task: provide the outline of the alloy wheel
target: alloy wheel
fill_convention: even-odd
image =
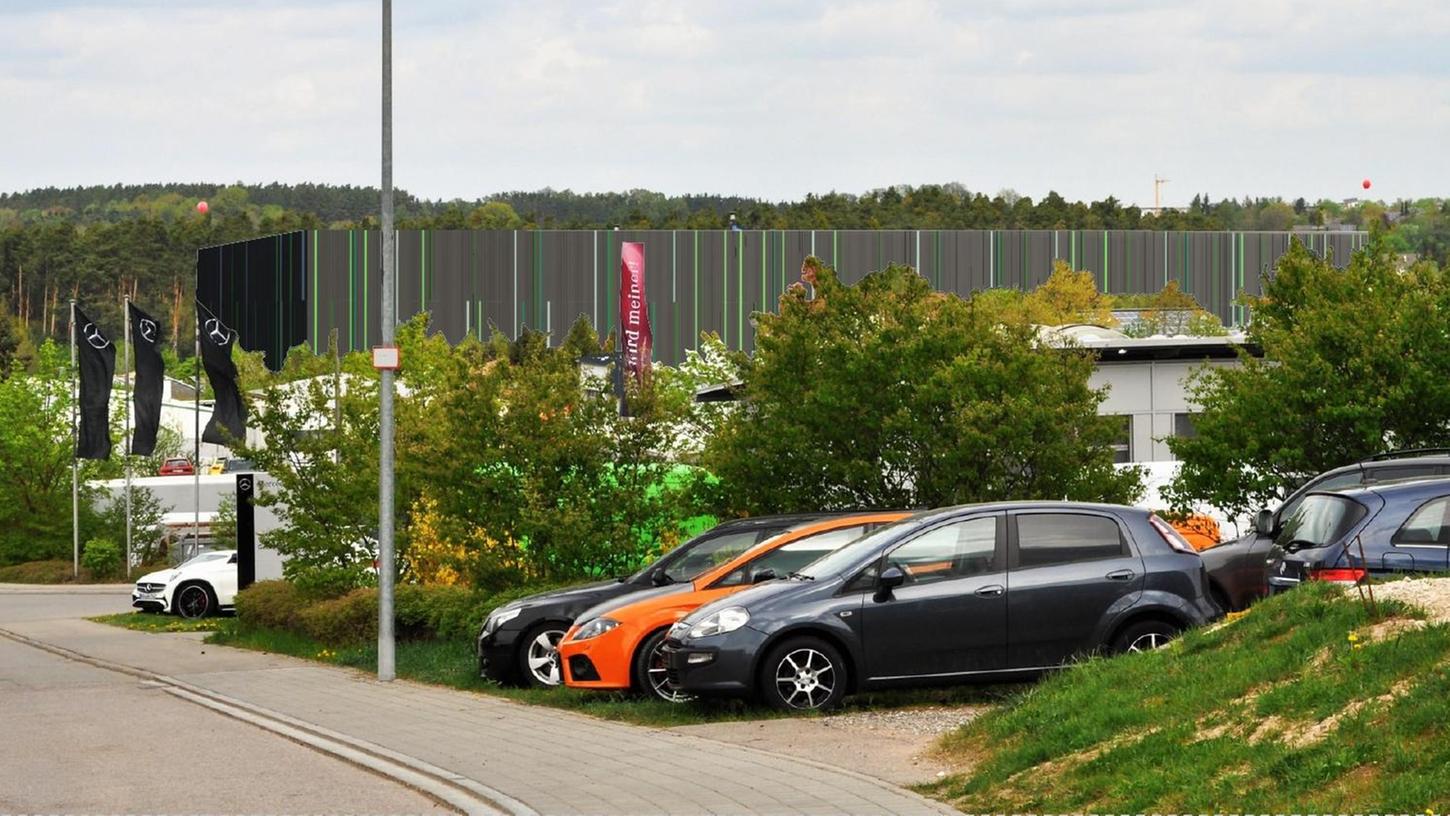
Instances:
[[[182,589],[177,601],[177,610],[182,617],[191,619],[204,617],[210,607],[210,599],[206,589],[196,585],[192,585]]]
[[[835,667],[823,653],[812,648],[800,648],[787,653],[778,665],[775,674],[775,681],[778,693],[788,706],[799,709],[814,709],[823,705],[831,698],[837,680]]]
[[[560,662],[557,648],[565,633],[563,630],[549,629],[540,632],[528,645],[527,665],[535,681],[541,685],[554,686],[561,684]]]
[[[1157,632],[1149,632],[1138,636],[1129,644],[1127,652],[1138,652],[1151,651],[1166,645],[1170,639],[1168,635]]]
[[[668,680],[668,669],[664,651],[664,641],[662,639],[652,650],[648,659],[646,674],[651,692],[657,697],[670,703],[681,703],[693,700],[694,696],[677,690],[671,687]]]

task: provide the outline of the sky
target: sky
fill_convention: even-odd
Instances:
[[[928,0],[735,0],[729,3],[400,0],[394,3],[394,183],[426,199],[472,199],[508,189],[652,190],[796,199],[808,193],[859,192],[891,185],[958,182],[975,191],[1014,190],[1037,199],[1052,189],[1071,199],[1153,204],[1153,176],[1164,176],[1163,204],[1183,204],[1194,196],[1362,197],[1361,179],[1373,179],[1372,198],[1450,196],[1450,2],[1389,0],[1094,0],[935,2]],[[379,183],[380,2],[0,0],[0,189],[166,181]]]

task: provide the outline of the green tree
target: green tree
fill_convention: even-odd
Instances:
[[[796,286],[782,298],[780,314],[757,314],[757,351],[745,374],[744,403],[707,443],[702,462],[720,479],[717,500],[726,513],[752,513],[871,507],[927,507],[974,501],[1052,497],[1128,500],[1138,492],[1138,473],[1112,467],[1113,423],[1096,415],[1103,394],[1087,386],[1094,360],[1082,350],[1042,347],[1032,324],[939,292],[913,270],[894,265],[847,287],[815,259],[817,297]]]
[[[1170,439],[1169,445],[1184,466],[1168,493],[1177,507],[1203,501],[1234,515],[1253,512],[1315,474],[1383,451],[1413,447],[1450,445],[1450,338],[1443,330],[1450,294],[1443,272],[1428,262],[1404,270],[1379,234],[1341,270],[1295,241],[1264,286],[1264,296],[1249,300],[1255,311],[1248,338],[1263,350],[1263,359],[1245,355],[1240,366],[1204,368],[1193,377],[1189,390],[1192,401],[1202,407],[1195,421],[1196,437]]]

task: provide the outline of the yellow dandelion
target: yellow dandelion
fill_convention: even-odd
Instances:
[[[1359,641],[1359,637],[1356,633],[1351,633],[1347,636],[1348,642],[1355,643]]]

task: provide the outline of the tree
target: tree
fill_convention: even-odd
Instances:
[[[1196,437],[1170,439],[1170,447],[1184,465],[1168,492],[1177,508],[1204,501],[1234,516],[1253,512],[1315,474],[1386,450],[1450,444],[1450,339],[1443,330],[1450,293],[1443,271],[1428,262],[1403,270],[1379,233],[1340,270],[1295,241],[1264,286],[1264,296],[1248,299],[1255,312],[1248,339],[1263,350],[1262,360],[1245,354],[1239,367],[1203,368],[1190,381],[1190,397],[1202,410],[1195,419]]]
[[[1054,260],[1052,273],[1047,280],[1024,299],[1025,316],[1028,321],[1040,325],[1062,325],[1072,323],[1088,323],[1101,326],[1111,326],[1115,322],[1111,312],[1112,299],[1098,290],[1095,276],[1089,271],[1074,271],[1064,260]]]
[[[1087,386],[1094,360],[1082,350],[1043,347],[1033,326],[952,295],[938,293],[914,270],[893,265],[849,287],[840,283],[834,271],[811,258],[816,270],[816,298],[795,286],[782,297],[780,314],[757,314],[757,351],[745,373],[745,401],[708,442],[701,461],[720,481],[715,498],[723,511],[734,514],[849,508],[929,507],[997,499],[1057,497],[1127,500],[1138,492],[1138,474],[1112,467],[1113,424],[1095,413],[1103,395]]]

